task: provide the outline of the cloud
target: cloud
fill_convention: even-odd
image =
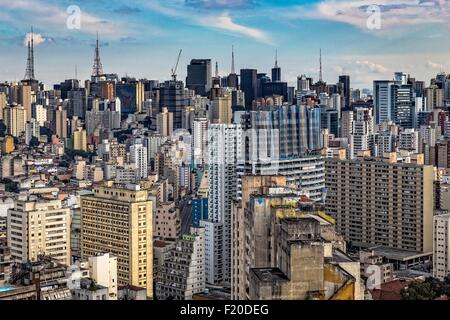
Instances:
[[[140,13],[141,11],[142,10],[136,7],[131,7],[126,5],[122,5],[122,6],[115,9],[114,8],[114,13],[126,15],[130,15]]]
[[[427,61],[426,65],[429,69],[430,68],[438,70],[442,70],[443,66],[444,65],[431,61]]]
[[[42,36],[41,34],[37,33],[27,33],[24,38],[23,43],[24,46],[27,46],[32,37],[33,34],[33,38],[34,46],[38,46],[46,41],[51,41],[50,37],[49,39],[48,39]]]
[[[411,25],[442,24],[450,25],[450,1],[432,0],[376,0],[324,0],[317,4],[306,6],[298,6],[292,9],[286,16],[292,19],[300,18],[305,19],[316,19],[333,21],[348,24],[368,32],[375,31],[389,31],[393,29],[404,29]],[[370,18],[377,15],[372,9],[375,1],[375,8],[379,11],[381,26],[380,30],[368,28],[368,22]]]
[[[202,12],[194,11],[191,5],[193,1],[189,1],[182,5],[181,4],[168,1],[162,2],[158,0],[151,1],[147,1],[142,4],[151,10],[167,16],[182,19],[188,22],[202,27],[216,29],[229,32],[235,35],[243,36],[268,44],[272,44],[272,43],[268,35],[262,30],[237,23],[231,15],[227,12],[211,13],[203,10]],[[245,1],[235,0],[220,0],[210,1],[194,0],[194,2],[199,1],[204,3],[228,5],[229,6],[233,4],[236,5]]]
[[[371,73],[376,73],[381,74],[386,73],[390,70],[384,66],[380,64],[376,63],[366,60],[356,60],[354,63],[357,68],[361,69],[361,71]]]
[[[255,1],[251,0],[187,0],[185,1],[186,5],[190,5],[199,8],[197,7],[202,7],[208,9],[219,9],[232,8],[236,9],[241,8],[247,8],[252,7],[255,3]]]

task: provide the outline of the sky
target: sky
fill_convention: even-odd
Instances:
[[[194,58],[208,58],[218,62],[220,75],[227,75],[231,68],[231,47],[235,47],[236,69],[253,68],[269,74],[274,64],[276,49],[283,80],[294,86],[297,75],[305,74],[317,80],[319,73],[319,50],[322,49],[324,81],[336,84],[339,74],[350,74],[353,88],[371,88],[373,80],[392,79],[394,72],[402,71],[428,83],[431,77],[442,71],[450,72],[450,1],[442,0],[206,0],[0,0],[0,81],[21,80],[25,74],[27,53],[26,44],[32,24],[35,32],[36,77],[48,86],[75,77],[75,69],[79,78],[87,80],[92,72],[96,32],[99,32],[104,72],[141,78],[168,80],[180,49],[184,50],[177,73],[182,80],[186,75],[186,65]],[[79,7],[80,15],[75,15]]]

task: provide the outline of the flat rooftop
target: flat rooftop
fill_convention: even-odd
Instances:
[[[284,282],[289,281],[288,277],[278,268],[252,268],[251,270],[261,282]]]
[[[401,249],[382,246],[377,246],[369,248],[369,250],[373,250],[375,255],[386,257],[387,259],[401,261],[406,261],[424,257],[431,256],[433,252],[426,252],[426,253]]]

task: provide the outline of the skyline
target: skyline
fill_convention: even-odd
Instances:
[[[275,61],[275,51],[278,50],[278,62],[283,71],[282,79],[294,85],[296,77],[302,74],[319,79],[319,50],[322,49],[324,76],[325,82],[334,83],[340,74],[350,74],[353,88],[372,88],[372,80],[391,79],[394,72],[403,71],[420,80],[426,80],[450,68],[446,58],[450,55],[450,42],[444,40],[449,28],[450,7],[445,1],[379,0],[381,15],[381,30],[371,30],[366,27],[367,7],[372,1],[324,0],[292,0],[275,3],[267,0],[196,0],[144,1],[136,0],[125,2],[121,0],[105,1],[46,1],[45,6],[41,0],[22,0],[13,2],[0,0],[0,4],[4,9],[0,16],[0,49],[4,58],[0,68],[0,81],[22,80],[26,65],[26,42],[31,24],[35,29],[36,77],[48,85],[74,77],[76,65],[80,79],[87,79],[91,74],[96,31],[100,33],[102,62],[107,73],[162,80],[168,79],[179,49],[183,49],[179,71],[180,80],[186,77],[186,66],[193,58],[211,58],[213,62],[218,61],[220,75],[229,74],[231,67],[231,46],[235,48],[237,73],[241,68],[256,68],[260,72],[269,72]],[[81,30],[66,28],[67,8],[76,4],[81,10]]]

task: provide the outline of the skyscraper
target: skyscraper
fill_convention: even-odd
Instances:
[[[15,137],[19,137],[25,132],[26,120],[26,111],[24,107],[19,105],[12,105],[4,108],[3,113],[4,122],[7,128],[7,133]]]
[[[146,289],[147,297],[153,298],[153,235],[152,202],[148,200],[148,193],[137,186],[133,189],[129,188],[117,188],[110,184],[106,186],[98,186],[94,188],[92,195],[81,196],[81,215],[82,219],[81,230],[81,242],[82,258],[94,256],[100,253],[108,252],[117,255],[118,286],[132,285]]]
[[[348,75],[343,75],[339,76],[339,83],[343,84],[343,90],[342,94],[344,101],[343,109],[344,108],[348,108],[350,105],[350,88],[350,76]]]
[[[369,150],[373,156],[374,152],[374,122],[372,112],[372,110],[367,108],[357,108],[353,113],[352,133],[350,136],[350,158],[354,160],[357,156],[359,151],[365,151]]]
[[[185,92],[184,83],[181,81],[168,80],[170,81],[166,81],[160,85],[160,104],[159,106],[161,111],[165,107],[174,115],[173,119],[173,128],[174,130],[182,128],[182,117],[183,111],[187,105],[187,98]]]
[[[212,87],[212,78],[211,63],[211,59],[193,59],[187,69],[186,87],[189,89],[194,90],[196,94],[203,96],[207,96],[210,91]]]
[[[272,68],[272,82],[280,82],[281,80],[281,69],[278,65],[278,53],[276,50],[275,63],[274,68]]]
[[[235,66],[235,58],[234,47],[232,47],[232,56],[231,71],[228,77],[227,78],[227,86],[232,88],[239,89],[239,79],[237,73],[236,75]]]
[[[257,95],[257,70],[255,69],[242,69],[240,74],[241,78],[241,84],[240,89],[244,92],[245,96],[245,106],[247,110],[251,110],[252,109],[253,101],[256,99]]]

